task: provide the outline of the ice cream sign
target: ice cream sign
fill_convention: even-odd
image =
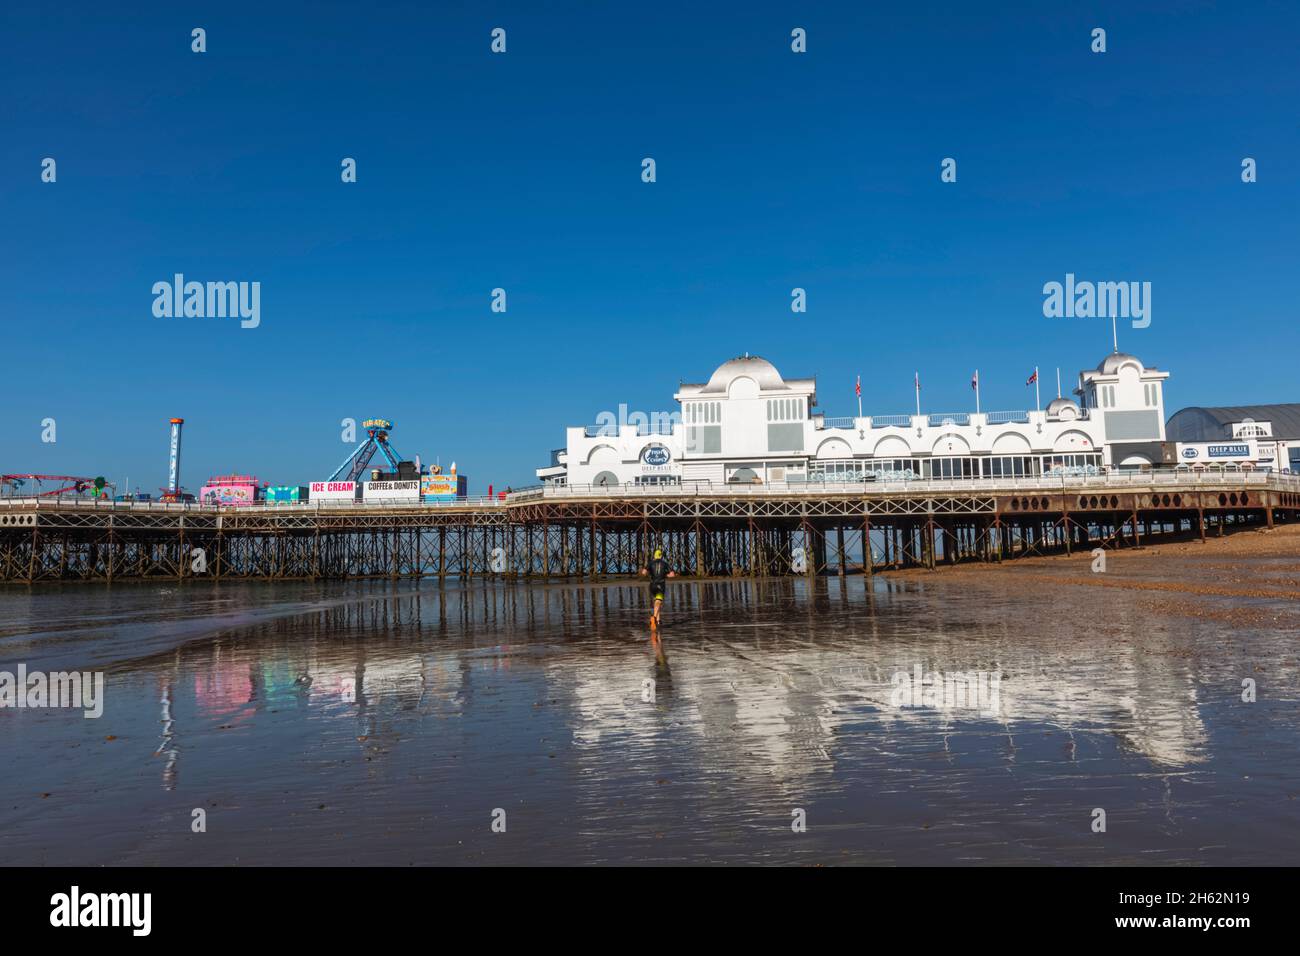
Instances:
[[[349,481],[323,481],[310,483],[309,494],[311,500],[350,500],[356,498],[356,483]]]

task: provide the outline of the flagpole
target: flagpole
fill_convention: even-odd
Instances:
[[[976,385],[975,389],[976,395],[976,411],[978,415],[980,412],[980,404],[979,381],[978,369],[976,369],[975,376],[975,381]]]
[[[859,415],[858,414],[859,419],[863,418],[860,376],[858,376],[856,386],[857,396]]]
[[[1059,400],[1062,396],[1061,389],[1061,383],[1059,367],[1058,366],[1056,370],[1057,388],[1058,393],[1057,397]]]
[[[1037,366],[1035,368],[1035,380],[1036,410],[1040,410],[1042,409],[1039,390],[1039,370]]]
[[[915,373],[916,405],[916,410],[917,418],[921,416],[920,394],[919,375],[919,371]]]

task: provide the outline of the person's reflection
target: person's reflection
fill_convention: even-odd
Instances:
[[[663,642],[657,631],[653,631],[651,635],[651,645],[655,655],[654,677],[656,696],[663,695],[671,696],[672,688],[672,676]]]

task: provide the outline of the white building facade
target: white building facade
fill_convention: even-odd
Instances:
[[[1106,468],[1138,468],[1161,464],[1164,435],[1163,384],[1169,373],[1146,367],[1132,355],[1113,353],[1094,370],[1080,372],[1076,400],[1056,398],[1041,411],[907,415],[827,419],[817,411],[816,379],[785,379],[769,361],[748,354],[725,362],[703,384],[682,384],[674,397],[680,408],[656,421],[620,415],[594,426],[568,427],[565,448],[553,451],[550,465],[536,471],[543,483],[600,486],[692,483],[765,484],[912,479],[987,478],[1095,474]]]

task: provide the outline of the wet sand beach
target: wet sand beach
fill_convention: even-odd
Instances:
[[[7,865],[526,864],[662,863],[895,864],[1295,864],[1300,857],[1300,528],[1108,553],[1105,573],[1093,573],[1090,554],[839,579],[676,581],[670,586],[660,647],[649,640],[646,586],[628,581],[535,584],[211,583],[12,587],[0,592],[0,670],[104,670],[104,716],[86,720],[78,710],[0,709],[0,818]],[[195,809],[206,811],[206,832],[192,832]],[[1093,832],[1095,810],[1105,810],[1106,832]],[[1254,681],[1256,700],[1243,702],[1243,680]]]

